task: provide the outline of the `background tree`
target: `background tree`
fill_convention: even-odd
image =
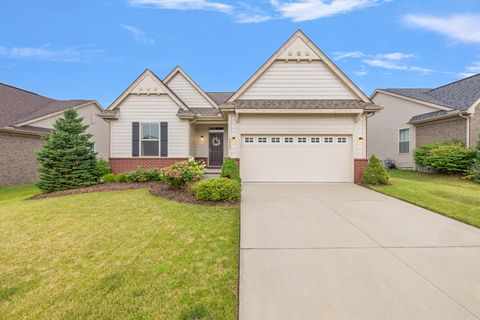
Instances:
[[[474,176],[474,180],[478,183],[480,183],[480,134],[477,139],[476,148],[476,153],[474,165],[473,170]]]
[[[44,192],[76,188],[95,184],[98,178],[95,173],[96,155],[93,149],[93,143],[90,141],[91,135],[86,133],[88,126],[83,124],[76,111],[72,109],[64,111],[63,117],[58,118],[54,123],[52,133],[46,137],[46,141],[44,145],[37,154],[37,159],[40,165],[39,172],[39,180],[36,185]]]

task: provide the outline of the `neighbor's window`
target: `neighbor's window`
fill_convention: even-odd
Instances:
[[[408,128],[406,129],[400,129],[399,132],[399,153],[409,153],[410,136],[410,132]]]
[[[142,128],[141,133],[141,156],[159,156],[159,123],[142,123],[141,128]]]

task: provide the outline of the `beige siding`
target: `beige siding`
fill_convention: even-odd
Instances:
[[[479,138],[480,132],[480,106],[477,106],[475,111],[470,120],[470,146],[474,148]]]
[[[167,84],[170,89],[189,107],[194,108],[211,108],[213,107],[193,86],[186,80],[182,74],[177,73]]]
[[[240,142],[240,135],[238,131],[238,129],[237,116],[233,113],[228,113],[228,135],[232,140],[234,136],[235,138],[235,142],[231,141],[229,141],[228,148],[228,156],[232,158],[239,158]]]
[[[398,167],[413,168],[414,164],[412,153],[415,145],[413,127],[407,124],[413,116],[439,110],[435,108],[427,106],[395,97],[379,92],[373,97],[373,102],[383,108],[381,111],[368,119],[368,156],[375,155],[380,159],[390,158],[395,160]],[[410,154],[399,154],[399,128],[410,128]]]
[[[192,156],[197,157],[208,157],[209,153],[209,128],[224,128],[224,157],[228,157],[228,142],[229,144],[228,135],[228,130],[226,125],[212,124],[193,124],[191,130],[192,133],[191,138],[192,143],[194,152],[192,152]],[[201,136],[205,137],[202,142]]]
[[[357,138],[362,137],[365,139],[366,134],[365,129],[366,118],[363,116],[355,123],[355,116],[351,115],[320,115],[316,114],[304,115],[271,115],[259,114],[251,115],[241,114],[237,124],[235,115],[229,115],[229,127],[232,135],[236,137],[237,143],[231,146],[229,153],[231,157],[241,157],[241,144],[239,140],[241,135],[252,134],[273,134],[308,135],[317,134],[348,135],[352,136],[353,158],[365,158],[366,154],[366,144]]]
[[[238,99],[357,99],[355,95],[345,85],[323,62],[319,61],[306,62],[308,61],[296,62],[275,61]]]
[[[189,154],[189,125],[188,120],[182,120],[177,117],[178,106],[168,95],[130,95],[123,101],[119,107],[119,119],[111,122],[111,157],[131,157],[132,151],[132,122],[168,122],[168,157],[187,157]]]
[[[109,155],[109,124],[101,118],[96,115],[100,113],[97,107],[93,104],[77,109],[79,116],[83,118],[83,123],[89,126],[86,131],[93,135],[92,139],[95,143],[95,149],[98,154],[98,157],[108,159]],[[61,117],[64,114],[58,114],[60,115],[52,116],[29,124],[35,126],[46,128],[53,128],[53,124],[57,118]]]

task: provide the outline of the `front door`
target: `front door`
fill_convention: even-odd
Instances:
[[[223,160],[224,154],[223,156],[224,147],[223,142],[224,144],[224,133],[222,132],[209,132],[209,158],[208,165],[211,166],[220,166],[223,164]]]

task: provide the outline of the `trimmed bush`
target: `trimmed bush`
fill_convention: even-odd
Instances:
[[[97,159],[97,160],[95,164],[95,173],[98,178],[100,178],[111,172],[111,170],[110,165],[108,161],[104,159]]]
[[[239,201],[241,194],[241,187],[239,182],[235,180],[224,178],[216,178],[214,179],[209,179],[203,180],[197,183],[195,188],[195,192],[196,198],[200,200],[217,201]]]
[[[114,177],[114,182],[117,183],[122,183],[127,182],[127,174],[119,173],[121,174],[116,174]]]
[[[362,183],[373,185],[383,185],[388,183],[389,176],[385,168],[379,160],[379,159],[372,155],[367,166],[365,171],[361,179]]]
[[[241,181],[240,177],[239,168],[235,159],[230,158],[226,158],[222,166],[221,171],[221,177],[223,177],[238,181],[239,182]]]
[[[109,174],[105,174],[102,178],[103,183],[112,183],[117,181],[115,181],[116,179],[116,175],[115,175],[111,173],[107,173]]]
[[[93,149],[93,143],[90,141],[91,135],[85,132],[88,126],[83,124],[76,111],[72,109],[67,109],[62,116],[55,120],[52,133],[46,137],[44,146],[37,152],[37,159],[39,163],[39,179],[37,185],[42,191],[47,192],[83,187],[93,185],[98,183],[99,178],[96,174],[95,168],[96,162],[96,154]]]
[[[187,161],[179,162],[172,165],[159,171],[159,177],[161,181],[171,188],[182,188],[191,183],[199,180],[203,177],[205,170],[205,165],[201,162],[197,162],[192,158]]]
[[[463,147],[459,142],[450,142],[448,143],[443,143],[429,144],[421,146],[415,150],[415,155],[414,155],[417,166],[424,167],[439,173],[450,174],[460,173],[464,174],[470,172],[475,160],[475,150],[473,149]]]
[[[158,171],[155,169],[148,169],[138,168],[133,171],[129,172],[126,176],[126,181],[129,182],[140,182],[159,181],[160,177]]]

